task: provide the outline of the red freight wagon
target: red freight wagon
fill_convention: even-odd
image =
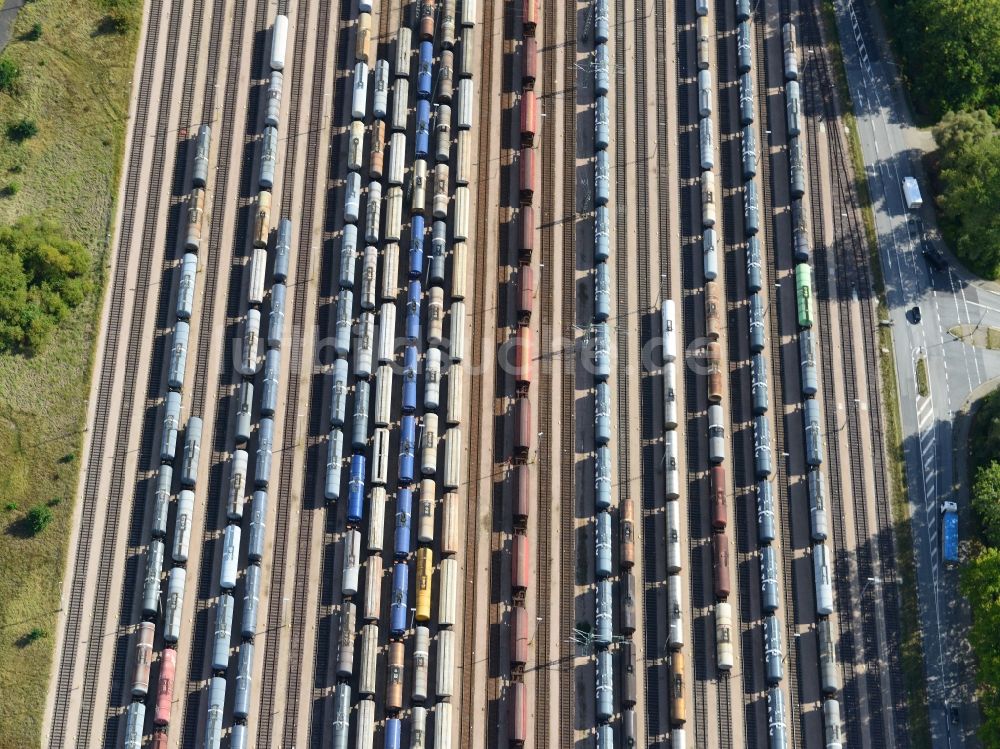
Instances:
[[[537,123],[537,100],[534,90],[525,90],[522,95],[520,104],[521,126],[521,146],[529,148],[533,146]]]
[[[513,682],[509,694],[510,701],[509,705],[510,711],[509,719],[510,731],[509,737],[511,744],[522,745],[526,742],[527,734],[527,708],[526,685],[522,682]]]
[[[520,213],[519,259],[523,263],[530,263],[532,258],[535,238],[535,230],[534,211],[532,205],[521,206]]]
[[[522,88],[526,90],[532,90],[536,81],[538,61],[538,48],[536,39],[533,37],[528,37],[524,39],[522,46],[523,61],[522,70]]]
[[[730,594],[730,580],[729,563],[728,536],[724,533],[713,533],[712,540],[713,570],[713,577],[714,591],[717,598],[726,599]]]
[[[711,468],[712,502],[712,506],[711,515],[713,528],[723,530],[726,528],[728,516],[727,512],[726,493],[726,477],[725,468],[719,464]]]
[[[514,509],[514,521],[523,527],[529,516],[534,497],[532,493],[530,467],[526,464],[519,464],[515,466]]]
[[[534,149],[530,148],[522,148],[520,152],[519,166],[520,174],[520,203],[523,205],[530,205],[533,201],[533,195],[535,180],[535,170],[536,154]]]
[[[512,546],[513,557],[512,568],[512,587],[516,590],[526,590],[529,586],[531,574],[531,563],[528,536],[519,533],[514,535]]]
[[[533,367],[532,356],[533,342],[531,329],[527,327],[518,327],[515,342],[515,383],[516,389],[519,394],[527,393],[533,380]]]
[[[511,611],[511,664],[522,666],[527,663],[528,651],[528,642],[530,637],[527,610],[521,606],[514,606]]]
[[[534,273],[531,265],[522,263],[519,273],[518,306],[517,310],[518,324],[524,326],[530,323],[533,312],[535,289]]]
[[[526,461],[532,446],[532,436],[531,403],[527,397],[518,397],[515,403],[515,418],[516,422],[514,451],[516,460]]]

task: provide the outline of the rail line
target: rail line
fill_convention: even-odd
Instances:
[[[686,504],[688,532],[688,599],[691,605],[690,619],[692,639],[688,648],[693,675],[692,694],[695,740],[706,740],[709,725],[706,651],[705,630],[695,621],[694,610],[704,608],[705,545],[703,541],[703,510],[699,499],[705,492],[705,476],[707,448],[706,413],[700,404],[705,402],[704,382],[699,380],[692,367],[683,368],[685,396],[685,447],[687,458]],[[697,149],[697,121],[691,114],[692,75],[691,60],[693,26],[691,0],[675,0],[677,108],[678,112],[678,166],[680,210],[680,234],[682,262],[682,327],[685,352],[694,350],[704,329],[704,293],[694,249],[697,245],[696,235],[701,227],[695,225],[692,202],[700,193],[691,157],[693,149]]]
[[[663,639],[660,632],[661,618],[658,614],[657,549],[661,537],[657,532],[657,522],[663,522],[663,515],[659,514],[655,480],[656,455],[662,440],[653,418],[663,403],[656,398],[655,383],[657,378],[640,366],[639,370],[641,403],[640,464],[642,471],[640,507],[643,528],[641,578],[644,650],[648,657],[641,668],[644,697],[647,740],[662,733],[659,710],[659,655]],[[663,297],[662,283],[654,290],[654,275],[649,267],[652,244],[650,239],[649,202],[652,193],[657,201],[659,222],[658,253],[661,261],[665,253],[668,234],[664,233],[665,200],[662,177],[656,180],[655,193],[649,190],[649,134],[647,128],[647,57],[646,44],[647,20],[644,9],[639,7],[634,22],[636,156],[639,199],[636,214],[639,297],[640,349],[656,335],[653,324],[655,317],[653,299]],[[631,280],[619,266],[617,297],[620,315],[627,315],[628,285]],[[629,376],[630,358],[619,355],[619,400],[624,402],[628,394],[620,388]],[[629,430],[621,422],[627,418],[627,409],[619,408],[619,423],[622,446],[619,456],[627,454]],[[624,127],[624,88],[621,77],[615,94],[619,107],[619,127]],[[657,92],[665,89],[665,71],[657,68]],[[619,341],[626,335],[629,327],[620,316]],[[620,463],[620,481],[625,487],[630,474],[622,476]],[[622,194],[616,194],[616,205],[622,205]],[[618,227],[626,226],[626,221],[618,221]],[[619,56],[618,70],[624,68]],[[616,54],[623,55],[623,51],[616,49]]]
[[[507,453],[507,437],[513,433],[514,405],[516,399],[502,354],[517,324],[510,310],[510,290],[516,277],[510,268],[518,265],[514,223],[519,191],[511,188],[511,180],[517,173],[515,159],[520,143],[518,88],[514,83],[515,39],[523,37],[516,31],[516,13],[504,12],[502,24],[501,52],[503,60],[500,103],[500,136],[501,168],[499,185],[497,274],[495,343],[492,459],[494,472],[498,478],[492,485],[489,580],[490,584],[488,660],[490,677],[487,684],[487,725],[495,731],[493,739],[486,738],[491,745],[503,743],[502,728],[505,724],[503,706],[504,681],[512,681],[510,658],[504,658],[503,636],[503,612],[511,608],[513,598],[510,591],[505,595],[503,587],[504,573],[512,574],[513,554],[513,529],[506,509],[514,504],[504,498],[519,489],[515,483],[498,479],[515,462]],[[504,179],[504,164],[510,170],[511,178]],[[485,213],[485,204],[476,204],[479,214]],[[508,563],[500,564],[493,561],[507,557]],[[501,270],[507,266],[506,281]]]
[[[551,464],[556,459],[548,443],[552,434],[551,407],[539,407],[539,456],[537,493],[538,521],[537,552],[538,606],[551,600],[550,576],[546,574],[551,558],[552,474]],[[540,265],[554,270],[541,273],[539,364],[539,393],[549,393],[552,389],[552,368],[555,355],[552,346],[554,339],[553,324],[554,277],[567,274],[557,272],[554,257],[554,219],[551,201],[542,201],[540,213]],[[550,746],[549,725],[550,654],[549,650],[550,616],[539,615],[536,639],[537,671],[535,709],[535,740],[538,747]],[[541,186],[544,195],[554,183],[555,127],[543,127],[542,135]],[[555,48],[554,6],[564,7],[561,3],[547,1],[543,24],[546,55]],[[572,448],[567,456],[564,443],[559,461],[561,470],[560,481],[566,480],[565,462],[572,459]],[[560,403],[572,397],[563,392]],[[564,496],[575,496],[569,487]],[[564,422],[561,430],[565,434],[567,428]],[[575,126],[565,134],[575,133]],[[551,75],[550,67],[545,67],[546,72]],[[562,619],[568,614],[561,611]]]
[[[662,642],[657,625],[660,621],[657,596],[644,594],[643,608],[644,624],[644,650],[647,662],[644,672],[647,743],[658,740],[669,732],[669,720],[660,718],[661,682],[666,670],[662,655]],[[666,186],[670,173],[668,154],[670,140],[666,108],[656,108],[655,151],[657,178],[658,232],[657,237],[660,284],[657,299],[660,304],[671,296],[673,269],[670,254],[671,223],[670,218],[670,191]],[[656,567],[656,546],[662,543],[664,517],[660,506],[655,500],[655,491],[648,496],[653,501],[643,519],[643,591],[649,586],[662,583],[661,570]],[[666,4],[657,1],[654,5],[655,59],[655,89],[658,100],[667,100],[670,95],[667,78],[668,21]],[[660,407],[653,387],[649,408],[656,409]],[[656,309],[650,309],[650,315],[656,318]],[[647,665],[653,660],[657,662],[656,668]],[[650,332],[651,337],[657,335],[654,327]],[[646,465],[653,465],[652,460],[644,460]]]
[[[117,540],[119,525],[125,512],[129,515],[129,547],[142,532],[142,511],[136,519],[135,507],[123,504],[126,456],[131,440],[131,426],[139,369],[138,359],[130,359],[126,366],[124,384],[120,394],[122,404],[109,491],[108,514],[105,522],[85,664],[77,742],[83,746],[89,746],[103,648],[110,591],[115,578],[113,559],[118,546]],[[180,4],[174,4],[170,13],[166,50],[165,71],[157,115],[157,123],[167,121],[172,100],[171,93],[179,36]],[[148,287],[153,276],[152,253],[142,252],[130,332],[130,350],[139,350],[145,331],[144,318],[150,295],[138,292]],[[157,127],[145,216],[156,216],[159,210],[166,155],[167,132]],[[115,659],[124,663],[128,656],[129,637],[126,630],[134,599],[135,583],[123,589],[122,604],[125,616],[120,618],[115,639]],[[161,374],[165,340],[161,336],[154,344],[149,377],[152,385],[154,367],[158,383]],[[153,247],[158,242],[156,221],[146,221],[143,228],[142,247]],[[120,724],[113,716],[115,701],[108,700],[105,735],[115,737]],[[169,300],[169,288],[165,298],[160,284],[157,311],[161,318],[168,313],[163,302]],[[111,684],[112,694],[120,694],[121,689]],[[132,557],[133,568],[138,565],[139,556]]]
[[[200,320],[191,409],[191,414],[205,414],[209,379],[208,364],[211,348],[219,342],[213,339],[215,306],[221,265],[228,260],[230,265],[226,318],[232,320],[238,313],[242,280],[238,262],[246,243],[248,198],[253,165],[252,152],[257,120],[258,97],[249,96],[238,190],[240,206],[231,249],[219,252],[224,217],[231,204],[227,195],[231,147],[236,118],[237,95],[225,96],[219,132],[219,157],[216,175],[208,256],[214,261],[206,263],[204,305]],[[191,646],[182,725],[184,746],[195,746],[200,720],[200,701],[196,696],[207,665],[205,656],[215,554],[217,544],[218,506],[213,500],[223,496],[223,476],[226,469],[228,409],[215,408],[206,510],[194,603],[195,611],[191,627]],[[227,71],[239,71],[244,39],[242,33],[247,4],[239,3],[233,20]],[[260,2],[256,7],[251,63],[259,65],[264,53],[263,41],[267,9],[266,3]],[[232,341],[227,337],[223,344],[222,362],[214,391],[218,397],[234,375],[226,363],[230,361]],[[223,3],[216,1],[211,38],[212,49],[218,49],[224,20]],[[209,118],[214,110],[215,84],[205,90],[204,118]],[[210,73],[217,73],[218,60],[209,60]]]
[[[478,572],[480,552],[476,537],[479,521],[481,440],[477,439],[482,427],[481,408],[488,377],[484,374],[475,376],[476,386],[472,387],[469,433],[470,437],[466,531],[466,575],[471,571],[471,584],[464,586],[461,713],[464,718],[461,729],[461,746],[476,746],[485,736],[473,737],[474,676],[475,666],[475,627],[477,620],[475,608],[478,594]],[[489,233],[491,229],[486,208],[490,200],[490,138],[493,92],[493,78],[490,64],[492,60],[495,29],[495,14],[488,4],[484,13],[481,53],[484,73],[480,96],[476,217],[476,255],[485,267]],[[482,365],[482,346],[477,344],[483,340],[484,320],[487,308],[484,274],[474,273],[475,310],[472,316],[473,332],[471,351],[472,371],[480,373]],[[510,76],[508,59],[504,64],[504,74]]]
[[[567,340],[571,340],[576,317],[575,269],[576,259],[576,90],[575,86],[566,91],[564,102],[563,161],[563,215],[570,220],[569,231],[562,232],[562,259],[561,318]],[[575,621],[575,577],[576,561],[575,500],[567,508],[565,503],[560,506],[560,642],[565,646],[570,640]],[[575,357],[568,362],[564,356],[561,363],[560,438],[561,442],[560,481],[564,496],[576,498],[575,471]],[[559,722],[563,745],[569,747],[575,744],[573,730],[575,725],[574,714],[573,651],[560,659]],[[563,75],[565,81],[575,80],[577,37],[575,3],[564,3],[560,6],[565,10],[566,38]]]
[[[65,746],[77,653],[80,641],[81,620],[94,526],[99,506],[108,509],[107,518],[113,523],[118,516],[109,507],[116,502],[114,496],[99,493],[101,471],[88,469],[82,493],[80,526],[74,558],[73,577],[57,677],[57,692],[53,709],[49,746],[55,749]],[[137,104],[129,156],[130,168],[126,178],[120,234],[112,289],[122,289],[127,287],[128,254],[139,195],[142,158],[147,138],[147,126],[159,31],[161,1],[151,5],[142,62],[142,73],[137,90]],[[112,293],[109,307],[107,333],[102,354],[101,381],[111,381],[116,362],[124,313],[124,295]],[[98,388],[94,422],[87,465],[94,469],[102,464],[112,401],[117,401],[118,392],[112,396],[112,388]],[[87,670],[81,693],[90,696],[91,705],[96,684],[96,672]],[[148,281],[148,264],[143,262],[147,253],[141,253],[140,272],[146,267],[146,276],[139,275],[137,288],[143,288]],[[141,326],[141,316],[133,313],[130,341]],[[109,565],[98,564],[98,578],[110,577]],[[111,475],[124,471],[124,466],[114,461]],[[104,639],[99,637],[96,642],[91,638],[88,654],[91,647],[100,648]],[[143,295],[137,293],[136,300],[140,304]],[[90,716],[81,710],[80,716]],[[104,505],[106,495],[110,501]]]
[[[345,111],[337,102],[345,101],[345,77],[337,78],[335,71],[333,81],[333,105],[330,109],[330,141],[326,154],[318,153],[322,127],[310,128],[309,159],[323,162],[324,191],[321,251],[316,266],[318,270],[315,323],[317,341],[328,337],[334,306],[332,301],[340,271],[340,254],[331,250],[339,205],[334,196],[340,193],[329,187],[331,181],[342,177],[344,162],[337,158],[345,133],[336,131],[344,125],[337,121],[338,111],[342,117]],[[332,685],[326,678],[336,649],[317,645],[336,641],[340,618],[334,613],[334,599],[340,588],[334,572],[337,556],[337,503],[323,509],[323,541],[319,567],[319,591],[315,614],[316,644],[313,650],[313,698],[310,704],[310,720],[307,746],[318,749],[324,746],[325,710]],[[312,491],[322,492],[322,482],[318,478],[322,465],[329,403],[322,395],[327,375],[324,370],[311,375],[309,401],[311,406],[306,444],[306,475],[303,482],[303,497]],[[334,37],[334,71],[347,70],[351,44],[345,43],[351,36],[350,23],[341,16]],[[325,95],[323,88],[328,43],[329,9],[322,9],[320,26],[324,37],[323,44],[317,47],[317,59],[323,62],[314,70],[313,91],[319,85],[320,95]],[[379,40],[382,44],[388,36],[390,12],[379,18]],[[313,143],[312,132],[315,128],[317,141]],[[311,471],[313,476],[311,483],[308,476]],[[320,313],[328,308],[328,315]]]
[[[725,280],[727,300],[727,328],[730,332],[728,364],[729,384],[729,413],[732,445],[730,479],[733,495],[731,516],[736,520],[733,532],[737,555],[736,574],[738,591],[744,734],[747,745],[754,745],[758,737],[758,707],[762,704],[760,671],[762,663],[754,647],[759,631],[754,625],[754,612],[760,610],[756,593],[758,586],[751,571],[756,566],[753,551],[756,547],[755,518],[749,508],[754,502],[754,476],[751,468],[753,447],[752,418],[747,402],[749,384],[747,333],[749,329],[742,207],[743,182],[740,164],[734,165],[734,150],[739,162],[740,134],[738,125],[734,128],[731,106],[736,84],[735,69],[731,55],[735,17],[735,3],[720,1],[715,6],[721,189],[718,193],[722,207]],[[726,697],[731,699],[729,678],[727,674]]]
[[[784,174],[772,174],[771,156],[768,152],[771,143],[768,104],[768,79],[765,52],[764,29],[766,25],[765,8],[762,3],[757,6],[752,20],[757,98],[758,105],[756,113],[757,139],[761,146],[762,155],[758,163],[760,194],[759,203],[761,214],[760,224],[764,229],[764,246],[768,269],[775,274],[768,277],[775,278],[780,266],[776,242],[773,203],[773,179],[788,179]],[[775,513],[780,519],[780,539],[783,571],[781,587],[784,607],[786,628],[791,629],[799,620],[800,614],[795,599],[795,576],[788,469],[786,460],[775,460],[778,494]],[[783,306],[775,288],[768,320],[772,381],[771,405],[775,413],[773,443],[782,453],[790,450],[785,434],[787,415],[784,393],[785,366],[781,342],[780,311]],[[795,746],[800,728],[799,681],[796,645],[792,637],[785,644],[785,680],[788,691],[787,727],[791,744]],[[796,358],[793,367],[799,366]]]
[[[739,158],[740,131],[732,116],[732,100],[736,81],[730,52],[735,20],[735,3],[719,0],[715,6],[716,84],[717,88],[720,166],[720,189],[715,194],[717,206],[721,205],[722,232],[718,232],[722,243],[723,265],[727,303],[726,328],[729,333],[727,359],[729,417],[731,447],[729,481],[732,492],[732,518],[736,521],[731,530],[736,551],[737,606],[739,611],[742,709],[745,742],[749,744],[756,735],[757,717],[755,705],[760,703],[756,679],[762,664],[753,647],[755,632],[752,615],[754,610],[756,582],[750,571],[755,565],[753,551],[756,547],[755,522],[747,511],[747,502],[753,502],[754,475],[752,465],[753,441],[751,414],[746,400],[749,384],[747,333],[749,329],[747,304],[745,253],[743,249],[742,176]],[[728,672],[723,672],[719,692],[720,728],[725,746],[732,746],[731,724],[720,717],[731,715],[732,677]]]
[[[130,508],[128,548],[119,612],[118,628],[111,680],[111,695],[107,705],[103,745],[110,746],[116,742],[119,723],[114,712],[125,700],[126,669],[129,655],[129,637],[127,631],[134,619],[134,604],[139,574],[146,499],[149,487],[142,460],[151,460],[158,421],[163,416],[157,404],[163,390],[164,367],[163,362],[168,335],[157,335],[154,340],[148,374],[139,447],[139,453],[133,497]],[[160,283],[156,284],[157,292],[155,331],[167,330],[170,314],[169,302],[176,272],[173,262],[184,205],[184,183],[190,139],[188,127],[191,119],[201,34],[204,0],[195,0],[192,12],[193,24],[188,42],[185,68],[181,72],[183,84],[174,165],[171,180],[171,193]],[[171,83],[165,81],[160,106],[160,131],[166,137],[165,126],[172,94]],[[159,204],[160,188],[155,174],[151,180],[146,216],[156,216]],[[165,70],[173,71],[176,48],[170,48]],[[155,231],[155,221],[148,221],[145,236]],[[171,14],[172,24],[181,8],[175,4]]]
[[[307,0],[299,5],[294,52],[295,62],[291,80],[292,106],[289,119],[284,176],[282,186],[281,218],[292,214],[295,174],[299,166],[295,157],[297,141],[301,133],[307,133],[308,141],[301,212],[298,218],[298,248],[296,253],[295,294],[292,316],[293,342],[305,332],[310,269],[313,261],[312,230],[314,224],[319,166],[322,162],[318,153],[324,97],[321,93],[326,67],[329,3],[318,3],[318,20],[309,17],[309,4]],[[313,582],[300,572],[295,576],[291,612],[287,685],[282,738],[282,746],[295,746],[301,698],[301,679],[307,608],[304,603]],[[288,389],[284,406],[283,441],[278,498],[279,508],[287,508],[291,503],[290,479],[295,457],[303,354],[303,345],[292,345],[290,349],[288,368]],[[305,504],[318,495],[313,491],[317,481],[316,432],[311,430],[305,437],[307,441],[302,482],[296,557],[298,570],[309,570],[312,551],[312,528],[318,508]],[[313,73],[310,94],[309,118],[304,128],[299,126],[302,91],[306,77],[306,39],[310,33],[318,33],[314,60],[310,61]],[[313,403],[315,378],[310,378],[306,403]],[[309,412],[315,416],[319,409],[312,408]]]

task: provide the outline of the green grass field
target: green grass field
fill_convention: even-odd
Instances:
[[[60,602],[60,588],[77,480],[94,345],[96,316],[103,285],[108,244],[122,152],[137,34],[107,33],[106,0],[33,0],[20,11],[11,41],[3,53],[22,69],[18,95],[0,94],[0,224],[6,225],[25,214],[43,214],[63,225],[69,235],[91,249],[97,275],[94,295],[77,310],[73,319],[33,358],[0,354],[0,562],[0,694],[5,702],[0,714],[0,749],[19,749],[38,745]],[[30,535],[26,513],[38,504],[51,507],[53,522],[37,536]],[[36,121],[39,134],[19,144],[8,138],[8,127],[24,117]],[[41,37],[31,42],[25,37],[36,23],[41,25]],[[28,635],[39,628],[46,634],[33,640]]]

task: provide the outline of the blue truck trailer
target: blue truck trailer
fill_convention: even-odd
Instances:
[[[951,501],[944,501],[941,506],[942,522],[942,552],[945,563],[953,564],[958,562],[958,516],[956,503]]]

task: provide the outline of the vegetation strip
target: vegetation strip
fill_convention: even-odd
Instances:
[[[60,588],[72,518],[98,314],[104,283],[111,226],[121,161],[141,7],[139,0],[48,0],[26,4],[19,12],[10,43],[0,57],[0,228],[22,220],[23,231],[6,234],[36,249],[22,254],[23,294],[7,251],[1,253],[4,308],[0,341],[0,491],[6,532],[0,541],[0,686],[6,705],[0,715],[0,746],[38,746],[60,601]],[[7,324],[17,320],[21,336]]]

